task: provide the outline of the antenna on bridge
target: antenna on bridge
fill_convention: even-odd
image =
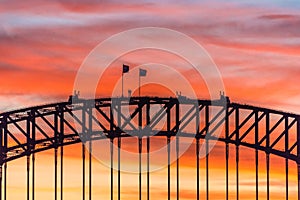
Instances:
[[[176,91],[176,96],[178,97],[182,96],[181,93],[181,91]]]
[[[75,101],[79,99],[80,93],[80,91],[77,91],[75,89],[73,95],[70,95],[68,101],[69,102]]]
[[[224,101],[228,103],[230,103],[230,100],[228,96],[225,96],[225,92],[223,91],[224,92],[220,91],[220,101]]]

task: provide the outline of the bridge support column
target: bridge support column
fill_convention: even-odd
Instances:
[[[82,196],[83,194],[82,199],[85,200],[85,143],[82,143]]]
[[[297,161],[297,166],[298,180],[298,200],[300,200],[300,163],[298,162]]]
[[[121,198],[121,168],[120,170],[121,166],[121,133],[119,133],[118,138],[118,200],[122,199]],[[118,127],[119,127],[123,126],[121,124],[121,120],[122,108],[120,102],[121,101],[118,101],[117,106],[117,121]],[[123,92],[123,89],[122,90]],[[122,95],[123,97],[123,94]],[[92,128],[91,129],[92,131]]]
[[[4,156],[3,149],[4,151],[3,144],[3,130],[4,129],[0,128],[0,160],[1,158],[0,163],[0,200],[2,200],[2,191],[3,187],[2,189],[3,173],[3,160],[4,162],[3,156],[4,158],[3,154]]]
[[[229,198],[229,145],[227,141],[226,142],[226,148],[225,146],[226,153],[225,151],[226,155],[225,155],[226,157],[226,200],[230,199]],[[225,125],[225,136],[227,140],[229,136],[229,116],[228,107],[226,108]]]
[[[168,159],[168,200],[172,199],[171,198],[171,190],[170,175],[171,177],[170,168],[170,163],[171,165],[170,160],[170,138],[168,135],[167,139],[167,143]]]
[[[197,176],[196,174],[197,178],[197,200],[201,199],[200,198],[200,186],[199,175],[200,177],[199,169],[200,165],[199,167],[199,138],[196,138],[196,163],[197,167],[196,165],[197,169],[196,168],[197,172]]]
[[[3,193],[3,199],[6,200],[7,194],[7,163],[5,163],[4,166],[4,181],[3,179],[4,183],[3,182],[4,186],[4,193],[3,191],[4,195]]]
[[[255,192],[256,190],[256,199],[258,199],[259,193],[259,188],[258,190],[259,183],[259,179],[258,175],[259,175],[258,156],[258,150],[256,146],[255,153],[255,166],[256,170],[255,175],[256,173],[256,179],[255,183],[256,187]],[[259,145],[258,144],[259,125],[258,120],[259,116],[257,111],[255,111],[255,145]]]
[[[206,139],[206,200],[209,200],[209,141],[210,140]]]
[[[120,184],[121,180],[121,173],[120,175],[121,171],[120,167],[121,165],[121,137],[118,137],[118,200],[122,199],[121,198],[120,194],[121,192],[121,188]]]
[[[63,144],[60,148],[60,171],[61,169],[60,174],[60,179],[61,177],[60,182],[60,200],[63,200],[63,155],[64,153],[63,148]]]
[[[54,153],[54,199],[57,200],[57,181],[58,177],[57,179],[57,175],[58,169],[57,171],[58,156],[57,151],[58,151],[56,147],[55,146]]]
[[[229,145],[230,144],[226,143],[226,200],[230,199],[229,198]]]
[[[239,200],[239,141],[240,143],[239,134],[239,108],[236,108],[235,115],[236,113],[235,117],[235,121],[236,137],[236,199]]]
[[[58,123],[58,114],[56,114],[58,113],[54,114],[54,138],[55,142],[54,147],[54,198],[55,200],[59,199],[57,197],[58,175],[58,170],[57,166],[58,162],[58,134],[59,130]]]
[[[59,111],[60,123],[59,121],[60,127],[60,132],[59,137],[60,145],[60,200],[63,200],[63,159],[64,151],[63,147],[64,137],[64,111],[62,106],[59,107]]]
[[[266,163],[267,179],[267,200],[271,199],[270,198],[270,156],[268,152],[266,155]]]
[[[4,155],[3,155],[6,160],[7,157],[7,149],[8,141],[7,134],[8,136],[7,129],[7,119],[8,118],[4,117],[2,122],[3,124],[3,144],[4,148],[3,149]],[[6,200],[7,194],[7,171],[8,165],[6,161],[4,164],[4,175],[3,173],[4,177],[3,184],[4,184],[3,199]]]
[[[239,200],[239,147],[237,144],[236,149],[236,199]]]
[[[35,198],[35,153],[33,153],[32,156],[32,200],[36,199]]]
[[[289,133],[288,129],[289,131],[288,125],[289,127],[289,121],[288,116],[285,116],[285,152],[288,152],[289,146],[289,136],[288,131]],[[286,179],[286,200],[290,199],[289,198],[289,189],[288,191],[289,183],[289,161],[287,157],[285,160]]]
[[[2,199],[6,200],[6,175],[7,165],[5,162],[3,167],[3,164],[1,164],[0,169],[1,176],[0,179],[0,200],[2,200]],[[3,185],[3,189],[2,187]]]
[[[31,199],[30,198],[30,157],[31,156],[27,155],[27,200]]]
[[[150,149],[150,138],[148,135],[147,140],[147,200],[151,199],[150,198],[150,153],[149,155]]]
[[[297,154],[298,158],[297,161],[298,177],[298,200],[300,200],[300,118],[298,118],[297,121]]]
[[[255,180],[256,179],[255,181],[256,189],[255,188],[256,194],[256,199],[258,199],[259,193],[259,188],[258,190],[259,186],[258,188],[259,184],[259,176],[258,178],[259,173],[258,158],[258,151],[259,150],[255,149],[255,169],[256,167],[255,172],[256,176]]]
[[[147,200],[150,200],[150,135],[148,135],[147,138]],[[146,122],[147,126],[150,126],[150,106],[149,101],[146,105]],[[149,133],[150,132],[146,133],[149,134]]]
[[[0,169],[0,200],[4,199],[5,200],[6,200],[6,173],[7,165],[5,162],[3,166],[3,164],[1,164]]]
[[[89,146],[89,200],[93,199],[92,198],[92,141],[90,137]]]
[[[142,198],[142,164],[141,166],[142,158],[142,140],[143,134],[142,136],[143,122],[143,115],[142,108],[143,108],[141,104],[139,104],[140,112],[139,110],[138,118],[139,132],[138,139],[138,143],[139,159],[139,200],[143,199]],[[140,88],[139,89],[140,91]]]
[[[286,177],[286,200],[288,200],[289,194],[289,189],[288,191],[289,183],[289,174],[288,176],[289,172],[289,169],[288,171],[289,166],[288,163],[288,159],[285,159],[285,163]]]
[[[3,165],[1,162],[0,169],[0,200],[2,200],[2,171]]]
[[[139,200],[143,199],[142,198],[142,186],[141,188],[142,182],[142,171],[141,173],[142,169],[141,163],[142,161],[141,155],[142,153],[142,138],[140,138],[138,139],[139,145],[138,144],[139,148]]]
[[[206,134],[205,139],[206,147],[205,145],[206,155],[206,200],[209,200],[209,136],[210,138],[209,127],[210,123],[209,116],[209,108],[210,107],[206,106],[205,111],[205,118]]]
[[[267,179],[267,200],[271,199],[270,198],[270,180],[269,182],[270,176],[270,155],[269,151],[270,143],[270,115],[269,111],[266,115],[266,147],[268,151],[267,150],[266,157],[266,163]]]
[[[176,166],[176,173],[177,183],[176,181],[177,185],[177,194],[176,192],[177,196],[177,200],[179,200],[180,193],[179,188],[179,138],[180,137],[176,136],[176,159],[177,157]]]
[[[114,188],[113,181],[113,147],[114,149],[113,144],[114,146],[113,142],[113,138],[111,138],[110,141],[110,154],[111,168],[111,176],[110,174],[111,180],[111,200],[113,200],[113,186]]]

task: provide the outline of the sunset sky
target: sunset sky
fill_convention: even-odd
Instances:
[[[66,0],[41,1],[37,0],[20,1],[2,0],[0,8],[0,112],[18,108],[53,102],[66,101],[69,95],[73,93],[74,81],[78,70],[91,51],[100,43],[113,35],[133,28],[152,27],[168,28],[185,34],[196,41],[205,49],[217,66],[223,80],[226,94],[234,102],[244,103],[296,113],[300,113],[300,88],[299,84],[300,70],[300,4],[299,0],[227,1],[223,0],[187,1],[133,1],[129,4],[122,1],[102,1],[90,0],[86,1]],[[160,51],[146,50],[128,53],[113,62],[99,83],[96,96],[110,95],[116,83],[120,80],[122,63],[130,64],[133,75],[138,65],[147,69],[147,75],[142,81],[163,79],[165,82],[174,84],[173,71],[166,67],[174,68],[190,81],[190,88],[174,83],[178,90],[189,97],[191,87],[195,90],[198,98],[207,98],[207,89],[202,77],[194,77],[192,69],[181,59]],[[38,154],[37,200],[45,196],[51,200],[53,193],[53,177],[47,175],[47,171],[52,171],[52,151]],[[78,152],[68,152],[66,159],[66,199],[80,199],[80,176],[71,176],[81,169],[80,148],[75,145]],[[8,193],[9,199],[25,198],[25,160],[21,159],[10,164],[10,170],[16,170],[9,182],[10,189]],[[189,178],[182,180],[182,199],[195,199],[195,165],[189,161],[190,156],[194,156],[194,148],[182,158],[182,175]],[[254,199],[254,161],[250,160],[241,163],[241,182],[241,199]],[[281,184],[285,181],[283,160],[275,157],[274,162],[272,188],[272,199],[283,199],[285,192]],[[102,195],[109,189],[108,168],[98,163],[94,168],[96,183],[95,195],[107,199],[110,194]],[[212,169],[216,175],[211,184],[216,199],[224,199],[224,186],[224,172],[216,162],[211,161]],[[153,182],[158,183],[151,186],[157,199],[165,199],[166,191],[162,187],[167,187],[165,179],[166,169],[153,173]],[[124,174],[124,194],[128,199],[137,198],[138,175]],[[167,89],[154,85],[144,87],[144,95],[164,96]],[[126,90],[135,88],[138,80],[134,77],[126,74]],[[296,198],[296,174],[291,172],[291,199]],[[212,154],[212,159],[224,161],[224,156],[220,156],[225,148],[216,148]],[[261,184],[265,191],[265,166],[261,165]],[[235,197],[234,187],[235,174],[232,170],[231,194]],[[125,186],[125,177],[136,180]],[[205,174],[204,161],[201,170],[203,182]],[[232,167],[234,171],[234,152],[232,151]],[[291,164],[291,171],[295,172],[295,166]],[[254,156],[254,152],[250,153],[243,149],[246,153]],[[107,52],[115,53],[113,48]],[[264,160],[264,153],[259,159]],[[205,186],[200,187],[204,193]],[[174,180],[172,187],[176,189]],[[118,88],[117,95],[121,95]],[[225,147],[221,143],[218,147]],[[249,163],[253,167],[249,170]],[[160,65],[150,63],[162,63]],[[265,197],[262,191],[261,196]]]

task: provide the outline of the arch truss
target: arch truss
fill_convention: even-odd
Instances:
[[[54,177],[55,199],[63,199],[63,164],[64,146],[82,142],[83,175],[82,190],[82,199],[87,199],[85,190],[88,185],[88,198],[92,200],[92,164],[91,160],[92,148],[91,143],[95,140],[107,139],[111,141],[111,199],[114,199],[113,154],[118,153],[118,166],[117,197],[121,200],[120,173],[121,158],[120,151],[123,137],[134,137],[138,138],[139,168],[139,199],[142,198],[141,154],[143,146],[142,139],[146,137],[147,167],[147,199],[150,199],[150,176],[149,169],[150,161],[149,157],[151,137],[160,136],[166,138],[168,158],[168,199],[171,199],[170,142],[172,138],[176,138],[176,153],[178,158],[176,162],[176,198],[180,199],[179,171],[180,167],[179,145],[181,137],[195,138],[196,152],[197,189],[196,194],[200,200],[200,182],[199,178],[200,158],[200,139],[205,144],[206,158],[206,199],[209,199],[209,153],[210,147],[216,140],[225,143],[224,153],[226,158],[225,181],[226,199],[229,199],[229,146],[235,146],[236,162],[236,198],[239,199],[239,169],[240,147],[245,147],[253,149],[255,153],[256,185],[256,200],[259,195],[258,175],[259,171],[259,152],[265,152],[267,199],[270,199],[270,155],[279,156],[285,160],[286,176],[286,199],[289,199],[289,161],[294,161],[298,167],[298,200],[300,196],[300,116],[295,114],[247,105],[231,103],[228,98],[222,97],[216,101],[191,99],[181,96],[176,98],[140,97],[123,98],[77,99],[70,101],[33,107],[2,113],[0,117],[0,177],[1,189],[0,199],[7,199],[7,174],[9,162],[27,156],[27,200],[35,198],[35,154],[50,149],[54,149],[54,166],[55,170]],[[88,159],[88,184],[86,180],[86,159]],[[114,141],[117,141],[118,151],[113,151]],[[85,147],[86,145],[89,149],[87,158]],[[60,158],[60,166],[57,165]]]

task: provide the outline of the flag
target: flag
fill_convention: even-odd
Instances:
[[[129,72],[129,66],[124,64],[123,65],[123,73],[125,73]]]
[[[139,76],[146,76],[147,70],[141,69],[139,69]]]

